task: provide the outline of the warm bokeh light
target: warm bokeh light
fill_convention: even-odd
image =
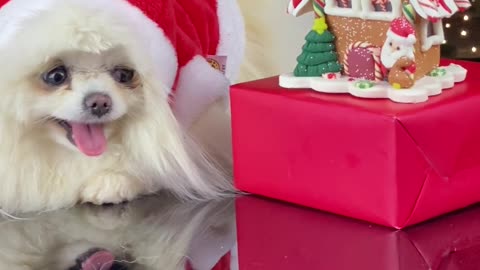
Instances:
[[[454,15],[443,20],[444,39],[441,47],[442,57],[451,58],[463,59],[467,60],[480,61],[480,37],[479,33],[480,21],[480,0],[470,0],[472,7],[465,11],[459,11]],[[439,3],[444,1],[435,0],[431,0]]]

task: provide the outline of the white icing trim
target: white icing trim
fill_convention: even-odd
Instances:
[[[374,5],[372,4],[372,0],[361,0],[361,18],[365,19],[374,20],[387,21],[391,21],[398,17],[400,17],[402,13],[402,5],[401,0],[390,0],[391,5],[392,7],[392,11],[388,12],[383,12],[375,11]]]
[[[452,64],[442,68],[446,70],[446,75],[442,77],[432,77],[426,76],[415,83],[411,89],[404,89],[400,90],[392,88],[388,82],[374,82],[375,86],[369,89],[360,89],[356,87],[356,83],[364,80],[357,80],[351,81],[347,77],[343,77],[337,80],[328,80],[321,77],[296,77],[291,74],[284,74],[279,77],[279,83],[281,87],[297,89],[311,89],[318,92],[335,94],[336,93],[347,93],[360,98],[380,98],[389,99],[395,102],[402,103],[418,103],[427,101],[429,97],[441,94],[443,90],[449,89],[453,87],[455,83],[459,83],[465,80],[467,75],[467,70],[459,65]]]
[[[352,8],[339,8],[337,5],[337,1],[335,0],[326,0],[325,3],[325,13],[328,15],[336,16],[349,17],[361,17],[361,5],[360,1],[356,0],[350,0],[352,3]]]
[[[430,1],[420,0],[421,4],[420,4],[418,0],[411,0],[411,3],[415,10],[418,14],[425,19],[434,18],[442,18],[446,15],[442,13],[437,5],[434,1]]]
[[[454,0],[443,0],[443,1],[448,8],[449,8],[451,12],[449,12],[440,5],[438,6],[439,14],[443,17],[448,18],[450,17],[459,11],[459,9]]]
[[[429,19],[429,17],[438,19],[445,18],[449,18],[453,15],[459,11],[459,7],[457,5],[454,0],[443,0],[446,5],[450,10],[450,13],[440,5],[437,6],[434,2],[425,2],[424,4],[428,5],[429,7],[422,6],[419,2],[420,0],[410,0],[410,4],[414,7],[416,13],[421,17],[425,19]]]
[[[306,13],[313,11],[313,5],[312,0],[304,0],[295,8],[293,5],[293,0],[290,0],[287,10],[287,13],[296,17],[300,16]]]
[[[454,0],[443,0],[444,2],[447,6],[452,12],[451,16],[452,15],[458,12],[459,10],[459,9]]]
[[[429,37],[428,34],[428,26],[431,22],[427,20],[422,20],[421,25],[421,31],[420,35],[421,41],[421,48],[423,52],[428,51],[432,46],[437,45],[441,45],[444,39],[445,39],[444,35],[443,24],[442,20],[436,21],[438,22],[433,23],[433,35]]]
[[[421,17],[425,19],[429,18],[423,9],[418,2],[418,0],[410,0],[410,4],[412,5],[414,9],[416,14],[417,14]]]
[[[391,12],[379,12],[374,10],[374,6],[371,4],[371,0],[351,0],[352,4],[352,8],[339,8],[336,0],[326,0],[325,13],[328,15],[359,18],[371,20],[391,21],[398,17],[402,16],[402,4],[401,0],[391,0],[392,10]]]

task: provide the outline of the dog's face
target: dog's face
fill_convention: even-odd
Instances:
[[[143,112],[147,102],[155,103],[159,112],[169,111],[167,89],[163,83],[164,76],[160,81],[156,77],[159,71],[154,69],[152,58],[141,50],[145,47],[128,23],[119,22],[109,13],[100,13],[85,7],[77,7],[74,1],[67,1],[58,4],[62,12],[42,11],[24,24],[15,36],[14,42],[0,39],[0,62],[9,64],[0,65],[0,85],[2,97],[0,109],[11,116],[12,120],[18,123],[15,128],[20,127],[31,133],[25,136],[43,143],[47,140],[84,156],[101,156],[110,144],[121,145],[118,139],[129,122],[136,121]],[[23,130],[18,133],[24,135]],[[153,87],[157,92],[153,93]]]
[[[121,121],[127,114],[131,114],[142,105],[142,83],[140,75],[121,49],[113,49],[99,54],[74,51],[55,56],[49,61],[39,67],[31,76],[29,80],[31,87],[25,91],[31,91],[26,97],[34,99],[29,102],[25,101],[26,105],[34,101],[36,110],[32,111],[32,119],[40,121],[44,120],[46,132],[52,140],[63,146],[77,150],[88,156],[97,156],[103,154],[106,148],[108,140],[112,138],[121,127]]]

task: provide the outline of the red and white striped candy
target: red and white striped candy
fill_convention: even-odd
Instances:
[[[422,18],[432,20],[430,21],[435,21],[441,17],[438,10],[438,0],[410,0],[410,2],[414,8],[417,14],[421,16]]]
[[[438,1],[439,7],[439,12],[441,13],[442,17],[449,17],[456,13],[459,10],[456,4],[455,5],[455,0],[440,0]]]
[[[471,6],[471,4],[469,0],[454,0],[455,2],[455,3],[461,12],[462,12],[470,8]]]

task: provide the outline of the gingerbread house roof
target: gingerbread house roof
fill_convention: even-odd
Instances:
[[[462,12],[471,7],[471,4],[469,0],[439,0],[435,1],[427,0],[410,0],[410,4],[414,7],[416,13],[421,17],[425,19],[434,20],[446,18],[450,17],[459,11]]]
[[[316,1],[325,6],[325,13],[329,15],[342,16],[352,16],[366,19],[390,21],[402,14],[403,1],[399,0],[352,0],[339,1],[337,0],[290,0],[287,10],[288,13],[294,16],[300,16],[306,13],[313,11],[313,1]],[[450,17],[459,11],[461,12],[471,7],[470,0],[409,0],[410,3],[415,13],[422,18],[432,21]],[[388,3],[392,9],[388,11],[375,11],[372,3],[387,5]],[[339,3],[347,3],[349,7],[339,7]]]

